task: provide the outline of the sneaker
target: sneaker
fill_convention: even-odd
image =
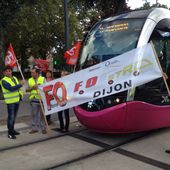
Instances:
[[[38,132],[38,130],[34,130],[32,129],[29,133],[29,134],[33,134]]]
[[[14,135],[20,135],[20,132],[14,131]]]
[[[11,134],[8,134],[8,138],[11,139],[16,139],[16,136]]]
[[[46,130],[42,130],[42,134],[46,134],[48,132]]]
[[[169,154],[170,154],[170,150],[166,150],[165,152]]]

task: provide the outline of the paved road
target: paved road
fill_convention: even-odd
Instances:
[[[23,101],[20,103],[20,107],[18,112],[17,119],[19,119],[21,122],[20,118],[21,119],[24,117],[29,117],[30,115],[30,107],[29,98],[29,94],[25,94],[24,97]],[[0,121],[5,120],[6,120],[7,116],[7,112],[6,103],[5,105],[3,100],[0,100]],[[54,120],[58,120],[58,118],[57,113],[56,115],[55,113],[51,115],[53,121]],[[71,108],[70,110],[70,116],[72,117],[74,114],[73,110]]]
[[[43,170],[47,169],[62,170],[93,170],[91,169],[100,170],[153,170],[170,169],[169,158],[170,160],[170,155],[165,153],[164,150],[168,148],[170,141],[170,129],[168,128],[148,133],[124,134],[112,134],[108,135],[106,134],[92,133],[82,126],[80,127],[76,126],[77,122],[76,117],[71,117],[70,132],[65,134],[57,132],[55,129],[59,122],[54,123],[51,131],[46,135],[39,133],[32,135],[28,134],[29,128],[26,128],[27,124],[17,124],[18,129],[21,133],[16,140],[10,140],[6,137],[6,133],[1,127],[0,132],[0,169],[8,170],[12,169],[21,170]]]
[[[170,155],[165,153],[164,150],[170,148],[170,128],[168,128],[152,132],[147,135],[145,133],[127,134],[120,134],[110,135],[95,133],[91,132],[82,126],[78,126],[79,124],[75,116],[71,118],[70,132],[65,134],[58,133],[55,129],[59,126],[57,120],[50,127],[51,130],[49,134],[43,135],[40,133],[33,135],[28,134],[30,129],[29,124],[24,122],[16,124],[16,128],[21,132],[21,135],[17,136],[17,139],[13,141],[9,140],[6,135],[7,133],[6,125],[1,125],[0,130],[0,169],[6,169],[29,170],[40,169],[78,170],[89,170],[93,169],[100,170],[129,170],[133,169],[137,170],[141,170],[145,169],[149,170],[170,169],[169,158],[170,160]],[[28,97],[28,95],[25,95],[24,99],[20,106],[18,117],[19,118],[30,115],[30,107]],[[0,118],[1,120],[6,118],[6,106],[1,100],[0,103],[1,113]],[[51,119],[55,120],[57,119],[57,114],[53,114]],[[70,115],[74,115],[72,110]]]
[[[141,170],[145,169],[149,170],[170,169],[169,159],[170,161],[170,155],[165,153],[165,149],[170,149],[170,128],[155,131],[146,135],[142,133],[130,134],[114,134],[109,135],[90,132],[82,126],[76,126],[79,125],[75,117],[71,118],[70,132],[65,134],[60,134],[55,130],[58,126],[58,122],[54,122],[50,128],[51,130],[49,134],[43,135],[40,133],[33,135],[28,134],[30,128],[28,123],[17,123],[16,126],[21,133],[14,141],[9,140],[6,135],[7,133],[6,125],[1,125],[0,132],[0,169],[6,169],[29,170],[40,169],[79,170],[89,170],[93,169],[100,170],[132,170],[130,169]],[[21,104],[18,117],[29,116],[30,112],[30,107],[28,97],[26,94],[23,101]],[[1,110],[0,115],[1,120],[6,118],[6,105],[0,100],[0,106]],[[52,114],[52,120],[57,119],[57,114]],[[71,115],[73,115],[73,111],[71,111]]]

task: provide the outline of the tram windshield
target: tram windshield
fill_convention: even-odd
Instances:
[[[158,56],[161,65],[164,73],[165,73],[170,77],[170,30],[169,31],[170,20],[168,19],[159,21],[156,26],[152,32],[149,37],[140,37],[141,32],[146,19],[134,19],[129,19],[113,20],[107,19],[99,23],[90,31],[85,40],[83,46],[78,62],[77,69],[83,69],[99,63],[122,54],[126,52],[136,48],[139,40],[145,40],[145,43],[152,41]],[[161,78],[138,87],[136,87],[134,94],[134,100],[139,101],[143,101],[151,104],[162,105],[169,105],[170,103],[164,81]],[[96,111],[101,110],[118,105],[127,101],[127,98],[130,93],[127,93],[127,90],[119,93],[94,100],[88,102],[79,106],[88,111]],[[170,87],[170,79],[168,78],[167,82]]]
[[[141,30],[144,23],[144,19],[130,19],[126,20],[122,20],[106,21],[97,25],[88,35],[85,40],[80,59],[78,64],[80,68],[85,68],[90,66],[101,62],[114,57],[121,54],[133,49],[136,48],[136,47]]]

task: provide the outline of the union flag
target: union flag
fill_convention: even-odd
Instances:
[[[49,61],[47,60],[39,59],[35,59],[34,62],[39,69],[43,72],[46,72],[48,69],[49,65]]]
[[[12,44],[10,43],[7,51],[7,55],[5,57],[5,66],[9,66],[13,68],[13,67],[17,66],[17,62],[16,64],[17,61],[16,56],[13,49]]]
[[[65,52],[64,57],[65,59],[66,57],[66,64],[71,65],[75,65],[77,62],[81,46],[81,41],[76,41],[73,47],[72,48]]]

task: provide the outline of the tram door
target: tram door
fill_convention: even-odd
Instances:
[[[170,103],[170,98],[168,95],[168,94],[163,78],[159,78],[159,79],[153,81],[141,86],[137,87],[135,95],[135,100],[143,101],[149,103],[157,105],[169,105]],[[161,30],[156,27],[151,36],[150,41],[151,42],[153,43],[155,49],[161,65],[164,73],[166,73],[169,78],[168,77],[167,82],[170,88],[170,30]]]

